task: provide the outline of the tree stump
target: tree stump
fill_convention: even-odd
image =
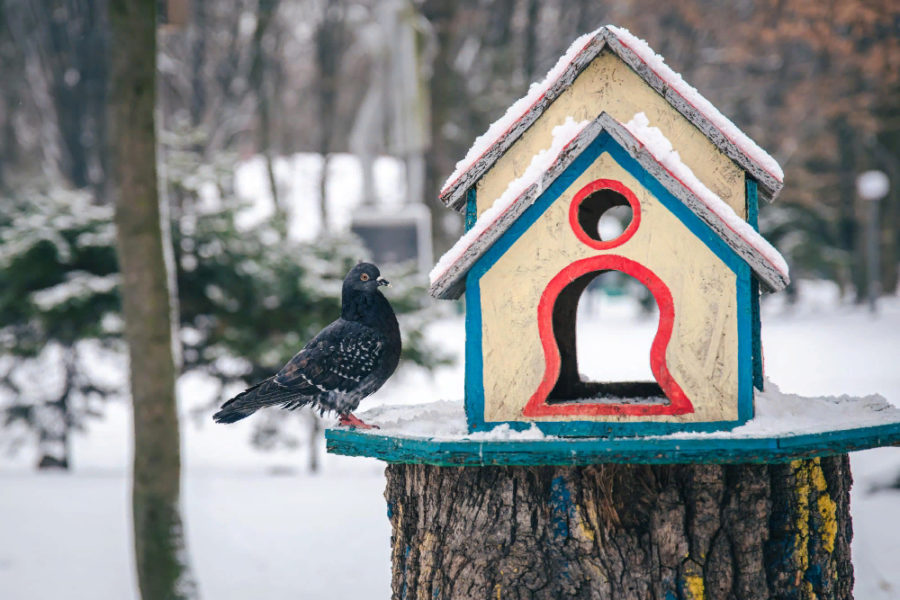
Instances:
[[[606,464],[575,466],[442,467],[419,464],[392,464],[387,467],[386,499],[392,528],[393,598],[524,599],[595,598],[622,600],[852,598],[853,571],[850,559],[851,521],[849,510],[850,470],[847,454],[775,464],[704,465],[700,464],[649,465]]]

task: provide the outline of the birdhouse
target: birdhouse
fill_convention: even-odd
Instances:
[[[772,200],[782,187],[783,174],[778,164],[669,67],[646,44],[623,29],[609,25],[576,40],[554,68],[479,139],[444,185],[439,198],[450,208],[465,214],[467,232],[432,269],[430,293],[440,299],[466,298],[465,407],[470,431],[484,431],[505,423],[519,430],[536,424],[543,432],[560,435],[648,435],[682,431],[729,430],[753,417],[753,388],[762,386],[759,307],[759,291],[779,291],[789,282],[786,262],[757,232],[757,199]],[[626,274],[647,288],[659,308],[659,322],[648,356],[655,382],[586,381],[579,375],[575,317],[579,298],[593,279],[609,270]],[[597,225],[613,209],[631,215],[623,230],[610,232]]]

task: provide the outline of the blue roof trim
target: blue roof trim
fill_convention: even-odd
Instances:
[[[785,462],[797,459],[835,455],[857,450],[900,444],[900,423],[890,423],[884,425],[810,434],[749,438],[593,438],[488,441],[474,440],[442,441],[429,439],[393,437],[359,430],[326,429],[327,452],[344,455],[373,457],[391,463],[413,463],[443,466],[539,465],[581,465],[605,463],[669,464],[674,463],[724,464]]]
[[[608,133],[604,130],[477,261],[466,275],[466,348],[465,371],[465,408],[470,431],[487,431],[504,423],[517,431],[531,427],[531,421],[484,421],[484,408],[480,279],[496,262],[578,178],[605,152],[644,186],[724,263],[735,273],[738,317],[738,386],[738,420],[729,421],[693,422],[642,421],[625,423],[592,421],[534,421],[538,428],[546,434],[579,436],[616,435],[661,435],[681,431],[717,431],[731,429],[746,422],[753,416],[751,314],[749,289],[753,278],[749,266],[739,255],[697,216],[653,177]]]

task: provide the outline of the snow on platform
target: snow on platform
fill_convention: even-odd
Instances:
[[[447,465],[586,464],[605,462],[632,463],[715,463],[776,462],[900,444],[900,410],[878,395],[861,397],[839,396],[813,398],[783,393],[772,382],[767,382],[766,390],[755,395],[756,416],[745,424],[730,431],[703,433],[682,432],[663,436],[638,437],[568,438],[545,435],[534,425],[523,431],[514,431],[506,423],[489,432],[469,433],[462,401],[444,401],[404,406],[383,406],[358,414],[365,421],[380,428],[371,430],[329,429],[326,433],[329,451],[338,454],[375,457],[390,462]]]

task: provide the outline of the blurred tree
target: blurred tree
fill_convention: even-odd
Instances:
[[[898,154],[877,151],[898,127],[888,115],[897,108],[900,77],[900,6],[889,0],[853,1],[774,0],[725,4],[703,0],[680,3],[616,3],[610,7],[608,18],[645,38],[677,70],[783,164],[786,186],[776,203],[762,208],[762,226],[777,222],[783,229],[795,214],[811,214],[788,228],[803,229],[784,250],[793,266],[794,278],[828,276],[860,300],[866,297],[861,218],[866,214],[855,193],[855,177],[867,168],[898,169]],[[896,273],[898,226],[896,193],[885,200],[881,250],[886,270]],[[896,274],[886,278],[888,292],[896,290]],[[766,220],[766,213],[784,213]],[[804,238],[803,244],[795,244],[797,236]]]
[[[106,18],[106,0],[4,0],[2,11],[5,34],[14,42],[21,68],[27,90],[16,91],[21,84],[9,78],[4,86],[6,98],[32,101],[36,110],[32,124],[40,139],[47,162],[62,175],[68,184],[77,188],[92,187],[99,195],[105,178],[106,125],[103,117],[108,83],[108,24]]]
[[[281,237],[286,237],[288,218],[287,210],[280,196],[275,174],[272,138],[272,112],[273,96],[278,92],[279,73],[270,73],[267,78],[267,72],[272,70],[273,65],[264,43],[265,36],[269,33],[271,38],[278,30],[271,26],[273,15],[277,12],[278,0],[260,0],[257,7],[256,20],[251,51],[251,65],[249,74],[250,86],[256,93],[256,108],[259,121],[257,127],[258,150],[263,156],[265,160],[267,178],[275,212],[274,223]],[[275,48],[276,44],[272,43],[268,45]]]
[[[117,254],[122,276],[121,290],[125,335],[129,353],[130,385],[133,407],[133,442],[132,510],[137,578],[141,595],[146,600],[160,598],[176,599],[197,597],[197,590],[189,567],[179,503],[181,469],[179,428],[175,392],[176,369],[173,340],[175,305],[174,273],[167,268],[166,257],[171,255],[167,211],[161,211],[157,185],[155,117],[157,0],[111,0],[109,13],[113,48],[109,110],[111,137],[111,184],[109,189],[113,199]]]
[[[319,131],[317,150],[322,157],[323,164],[320,173],[319,191],[322,231],[327,232],[330,225],[328,210],[327,193],[329,158],[335,142],[338,110],[337,98],[338,94],[343,53],[347,44],[347,36],[345,20],[345,8],[343,0],[328,0],[321,5],[321,15],[318,21],[314,35],[316,66],[316,82]]]
[[[353,237],[323,235],[310,243],[283,237],[270,219],[254,225],[239,227],[237,221],[243,206],[234,199],[232,178],[236,166],[225,153],[216,165],[204,165],[189,132],[165,135],[169,163],[167,171],[172,196],[181,199],[173,208],[173,235],[179,295],[183,371],[200,371],[214,378],[220,387],[204,410],[222,402],[226,386],[252,384],[273,374],[315,334],[340,314],[340,290],[345,273],[367,253]],[[388,274],[394,285],[388,294],[398,315],[404,340],[404,361],[430,369],[449,360],[447,356],[425,340],[423,331],[440,309],[426,302],[425,281],[409,267]],[[297,443],[283,425],[285,414],[279,414],[274,419],[260,419],[254,439],[267,448],[280,443],[291,446]],[[319,421],[309,419],[314,431]]]
[[[42,466],[70,465],[69,431],[86,429],[90,418],[102,416],[103,399],[123,395],[122,382],[107,375],[121,355],[121,315],[111,207],[94,202],[88,191],[69,191],[46,184],[0,196],[0,387],[0,416],[8,427],[4,433],[9,446],[37,445]],[[204,411],[221,402],[225,386],[250,384],[276,371],[305,341],[339,314],[339,286],[346,271],[366,253],[353,237],[325,237],[312,244],[282,239],[270,220],[250,227],[239,227],[236,220],[245,206],[235,201],[233,180],[237,166],[236,157],[223,152],[212,165],[202,162],[202,134],[190,129],[163,133],[166,178],[172,213],[172,230],[179,299],[183,372],[203,372],[220,384]],[[448,358],[424,340],[423,330],[435,316],[435,308],[424,309],[425,288],[420,275],[405,270],[388,274],[396,282],[390,291],[405,337],[404,361],[430,369]],[[285,417],[280,413],[273,426],[261,422],[255,437],[261,441],[264,429],[270,430],[269,444],[292,444],[288,430],[276,422]],[[40,372],[42,386],[31,384]]]
[[[103,348],[121,352],[117,269],[111,209],[94,203],[87,192],[44,187],[33,187],[0,197],[0,348],[1,366],[0,387],[4,392],[0,415],[15,448],[33,440],[37,445],[39,468],[70,466],[70,430],[84,429],[89,418],[101,415],[102,401],[121,393],[119,383],[86,366]]]

